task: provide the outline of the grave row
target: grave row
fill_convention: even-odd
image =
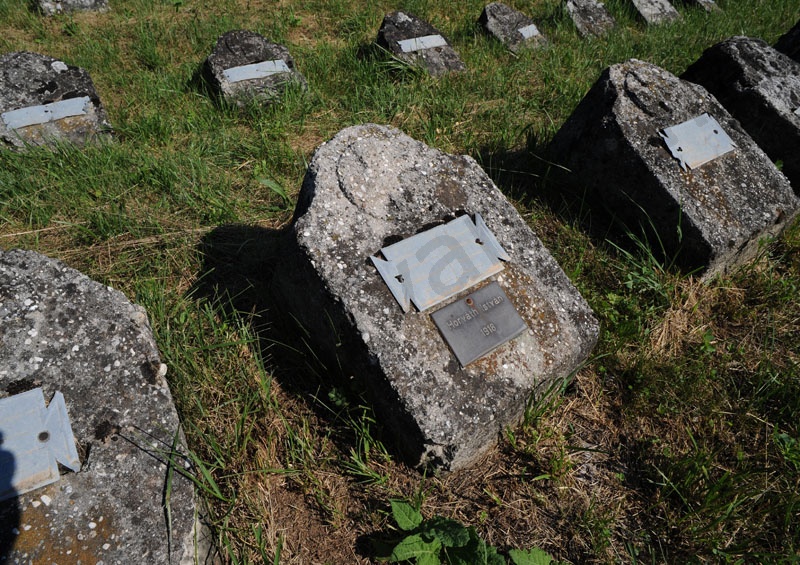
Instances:
[[[599,336],[595,314],[535,234],[473,158],[440,152],[390,127],[368,124],[345,129],[315,150],[303,182],[292,224],[280,237],[280,263],[273,266],[270,286],[275,307],[301,327],[321,359],[336,360],[360,379],[382,423],[393,430],[404,459],[422,468],[446,471],[472,466],[494,445],[500,432],[520,419],[531,393],[575,372],[587,360]],[[33,442],[50,470],[57,460],[78,471],[47,487],[46,500],[40,493],[19,496],[16,521],[42,522],[47,533],[20,537],[19,560],[57,560],[75,550],[112,562],[146,554],[159,562],[188,560],[199,552],[192,488],[172,447],[182,445],[177,419],[145,314],[113,291],[56,262],[28,251],[0,252],[0,316],[5,335],[0,347],[0,384],[7,394],[23,391],[33,425],[0,433]],[[800,64],[759,40],[735,37],[711,48],[679,78],[651,64],[634,59],[607,69],[557,134],[550,147],[551,159],[563,165],[563,181],[587,195],[594,211],[602,209],[635,232],[640,228],[689,268],[702,268],[708,277],[750,258],[762,237],[779,233],[798,213],[796,145],[800,129]],[[106,125],[104,111],[85,71],[33,53],[13,53],[0,57],[0,133],[8,143],[41,142],[63,130],[76,142],[95,124]],[[288,51],[250,32],[226,34],[206,63],[207,73],[231,90],[254,83],[277,92],[276,75],[295,72]],[[168,541],[147,532],[164,531],[164,475],[174,475]],[[14,474],[22,461],[6,439],[0,460]],[[416,41],[436,34],[400,17]],[[38,444],[73,435],[78,443],[59,450]],[[2,491],[16,496],[30,486],[14,477]],[[797,54],[788,38],[797,37],[797,26],[778,43],[787,52]],[[52,419],[44,408],[44,396],[63,409]],[[442,48],[435,39],[423,39],[423,51]],[[63,423],[66,410],[72,419],[70,432]],[[0,410],[17,410],[2,399]],[[79,520],[96,516],[84,529]],[[772,162],[783,160],[785,175]]]

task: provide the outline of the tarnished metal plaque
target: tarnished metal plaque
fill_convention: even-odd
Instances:
[[[680,161],[681,167],[685,170],[689,168],[694,169],[735,149],[735,144],[714,118],[706,113],[697,117],[677,125],[666,128],[660,134],[664,139],[672,155]]]
[[[442,36],[437,34],[408,39],[399,41],[398,44],[403,52],[411,52],[438,47],[442,47],[447,45],[446,41]]]
[[[18,495],[59,480],[58,462],[76,472],[80,470],[80,462],[66,408],[64,396],[58,391],[46,407],[42,388],[37,388],[20,394],[0,400],[0,472],[5,490],[0,493],[0,500]]]
[[[370,258],[404,312],[408,312],[412,302],[421,312],[439,303],[502,270],[503,266],[500,260],[507,262],[510,258],[487,227],[480,215],[476,214],[475,223],[466,215],[381,249],[385,260],[374,256]]]
[[[261,79],[275,74],[284,73],[291,73],[290,69],[284,60],[275,60],[271,61],[267,61],[225,69],[223,73],[226,80],[232,83],[240,82],[246,80]]]
[[[526,26],[519,29],[518,31],[526,40],[538,35],[541,35],[536,25],[531,24]]]
[[[59,101],[42,105],[26,107],[2,113],[0,117],[8,129],[14,129],[51,122],[64,118],[86,114],[91,101],[88,95]]]
[[[431,317],[437,326],[462,367],[482,357],[508,341],[516,337],[528,328],[498,283],[492,282],[486,286],[433,313]]]

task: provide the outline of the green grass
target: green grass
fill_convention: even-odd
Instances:
[[[646,244],[629,251],[589,237],[549,183],[541,152],[605,67],[636,56],[679,74],[710,45],[738,33],[774,41],[800,18],[800,0],[719,0],[720,14],[682,6],[680,23],[648,28],[635,18],[627,0],[606,0],[620,25],[608,38],[580,40],[557,0],[528,0],[511,3],[532,16],[552,46],[514,56],[476,29],[483,1],[411,0],[403,2],[338,0],[115,0],[109,13],[40,18],[16,0],[0,0],[0,51],[30,50],[56,57],[89,70],[116,133],[112,143],[78,149],[66,146],[24,152],[0,151],[0,248],[25,247],[62,259],[96,279],[119,288],[148,310],[188,440],[197,490],[207,499],[220,548],[231,563],[365,563],[374,557],[364,540],[391,527],[390,499],[414,500],[425,519],[441,516],[464,525],[501,552],[538,547],[567,563],[798,562],[800,547],[800,226],[767,245],[755,263],[705,285],[659,261]],[[475,469],[440,477],[424,477],[398,460],[391,435],[348,379],[346,363],[328,367],[315,356],[313,345],[274,330],[262,297],[276,229],[288,223],[313,148],[347,126],[368,122],[390,124],[441,150],[474,156],[513,202],[593,307],[603,323],[601,339],[590,363],[551,394],[533,399],[521,425],[507,430],[496,451]],[[289,47],[310,89],[291,91],[281,105],[238,110],[214,103],[197,85],[196,72],[222,32],[249,28]],[[434,79],[398,64],[371,46],[384,13],[401,8],[428,19],[450,38],[468,66],[466,73]],[[229,283],[225,293],[217,286],[224,275]]]

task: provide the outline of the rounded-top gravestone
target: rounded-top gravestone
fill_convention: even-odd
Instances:
[[[80,145],[111,133],[105,111],[88,73],[83,69],[45,55],[28,52],[13,52],[0,56],[0,141],[8,146],[23,147],[28,144],[41,145],[56,142],[68,142]]]
[[[57,261],[28,250],[0,251],[0,397],[11,402],[21,394],[40,389],[46,400],[63,398],[79,457],[78,471],[64,473],[58,481],[16,497],[16,525],[1,521],[3,529],[15,527],[13,546],[3,557],[12,563],[192,564],[209,554],[200,526],[192,482],[180,473],[187,471],[186,458],[177,453],[185,449],[178,418],[165,377],[167,367],[161,363],[145,310],[129,302],[122,293],[98,283]]]
[[[434,27],[429,23],[413,15],[401,11],[397,11],[386,15],[378,32],[377,44],[387,50],[395,57],[409,64],[418,66],[434,76],[465,70],[465,66],[458,54],[449,44],[445,37]]]
[[[303,75],[297,70],[287,47],[270,42],[264,37],[254,32],[246,30],[234,30],[226,33],[219,37],[214,49],[204,63],[203,72],[206,82],[217,97],[228,103],[242,107],[250,103],[272,103],[280,101],[290,84],[305,88],[307,84]]]

